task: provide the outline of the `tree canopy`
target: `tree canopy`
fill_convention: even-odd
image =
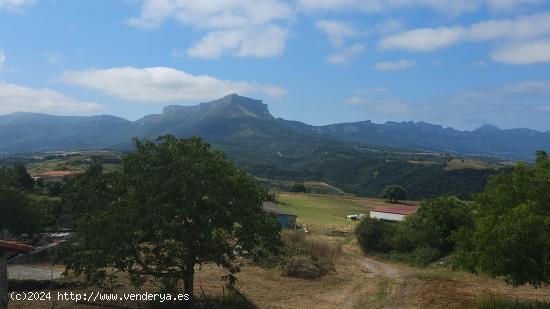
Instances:
[[[390,185],[392,186],[388,186],[381,192],[380,197],[383,198],[387,199],[392,202],[396,202],[400,200],[406,200],[407,196],[405,190],[402,186],[396,185]]]
[[[212,262],[229,270],[227,279],[230,284],[235,280],[233,274],[239,270],[237,258],[277,252],[281,244],[279,233],[280,227],[277,221],[263,212],[262,203],[269,198],[267,191],[257,186],[252,178],[198,138],[178,139],[172,136],[162,136],[156,142],[134,139],[135,150],[124,157],[121,171],[108,174],[103,174],[98,166],[93,166],[84,174],[76,178],[67,186],[64,197],[74,210],[76,217],[75,226],[78,230],[69,248],[66,258],[67,269],[86,275],[88,279],[103,282],[108,278],[107,269],[112,268],[129,274],[133,284],[140,285],[149,276],[164,282],[167,287],[181,280],[184,284],[184,291],[192,296],[195,265]]]
[[[513,173],[500,175],[491,177],[484,191],[476,196],[476,222],[474,228],[464,228],[454,236],[457,243],[456,266],[465,268],[474,273],[482,272],[494,276],[503,276],[508,283],[515,286],[526,284],[537,286],[550,283],[550,162],[546,152],[538,151],[535,166],[530,166],[525,163],[518,163]]]

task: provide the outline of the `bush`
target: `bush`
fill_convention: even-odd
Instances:
[[[290,192],[301,193],[307,193],[308,191],[304,184],[299,183],[294,183],[290,189]]]
[[[384,253],[392,250],[390,240],[396,227],[391,223],[369,218],[364,218],[355,229],[355,233],[359,244],[362,250],[366,253]]]
[[[316,278],[331,272],[335,271],[335,264],[342,251],[341,243],[337,245],[318,239],[308,239],[303,233],[295,231],[284,231],[282,234],[285,245],[286,255],[290,257],[285,263],[282,274],[286,276],[305,278]]]
[[[400,200],[406,200],[407,196],[404,188],[398,185],[391,185],[391,186],[384,187],[386,188],[380,193],[380,197],[383,198],[387,199],[391,202],[396,202]]]
[[[329,272],[324,269],[310,258],[302,256],[294,256],[289,258],[289,259],[283,268],[282,275],[292,277],[306,279],[313,279],[321,277]]]

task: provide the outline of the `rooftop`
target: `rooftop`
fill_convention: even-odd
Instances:
[[[414,206],[400,205],[395,205],[397,206],[385,207],[376,207],[372,209],[371,210],[371,211],[378,212],[396,214],[405,215],[409,215],[415,213],[418,209],[419,208]]]

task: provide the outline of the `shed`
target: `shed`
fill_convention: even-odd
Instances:
[[[278,220],[283,228],[290,229],[295,229],[296,227],[296,220],[297,216],[281,210],[281,209],[277,208],[277,206],[275,203],[267,202],[263,204],[263,210],[267,213],[275,216]]]
[[[414,213],[418,210],[418,207],[413,206],[401,205],[389,207],[377,207],[373,208],[370,212],[370,218],[374,218],[380,220],[391,221],[395,222],[402,221],[406,218],[405,217]]]

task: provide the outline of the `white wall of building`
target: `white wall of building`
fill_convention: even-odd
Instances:
[[[374,218],[379,220],[398,221],[402,221],[404,220],[406,216],[401,214],[383,213],[385,212],[370,211],[370,218]]]

